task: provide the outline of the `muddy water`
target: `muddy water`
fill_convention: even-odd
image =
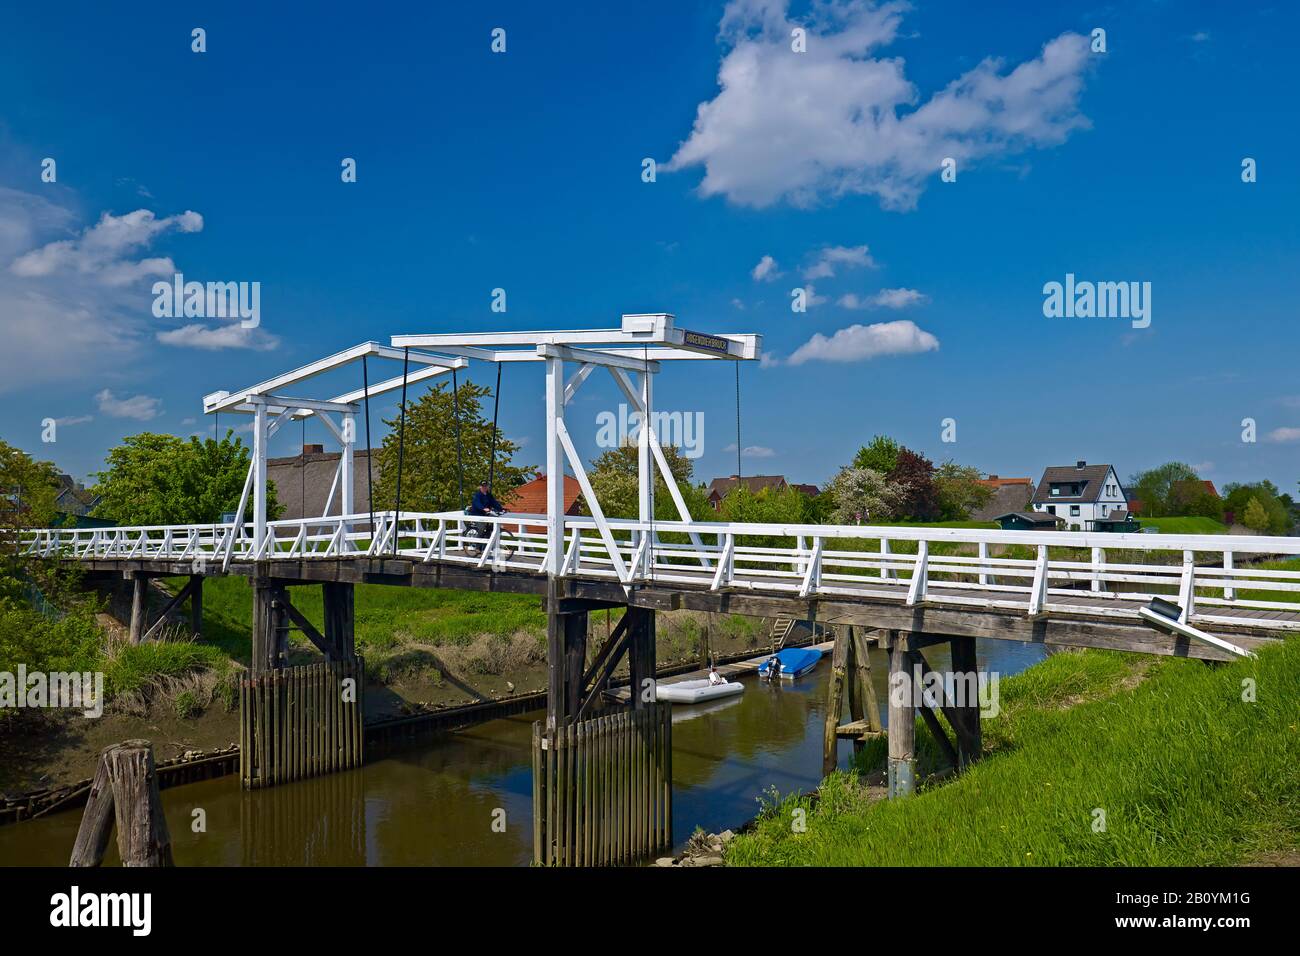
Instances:
[[[241,792],[236,775],[167,790],[163,796],[177,865],[525,865],[531,860],[531,724],[538,714],[489,722],[456,734],[429,738],[416,747],[390,752],[359,770],[252,793]],[[809,677],[774,688],[747,676],[744,695],[698,707],[677,706],[674,721],[673,794],[674,840],[680,847],[697,825],[712,832],[739,825],[756,813],[759,797],[773,786],[781,793],[814,788],[820,780],[822,728],[829,668],[825,661]],[[80,819],[80,810],[0,828],[0,864],[66,865]],[[1006,677],[1043,658],[1042,647],[1003,641],[979,642],[979,664]],[[886,701],[886,660],[881,652],[873,651],[873,668],[880,702]],[[936,671],[947,668],[946,648],[936,646],[925,653]],[[849,759],[850,744],[840,743],[841,765]]]

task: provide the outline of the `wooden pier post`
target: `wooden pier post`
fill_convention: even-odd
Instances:
[[[191,629],[194,636],[201,636],[203,632],[203,591],[204,577],[200,574],[191,575]]]
[[[959,765],[963,768],[979,759],[982,753],[982,738],[980,704],[978,697],[978,666],[976,654],[976,640],[972,638],[954,638],[950,641],[952,673],[957,677],[957,685],[965,690],[966,699],[955,702],[954,713],[960,717],[954,727],[957,736]]]
[[[286,588],[280,585],[254,579],[253,586],[253,613],[251,671],[254,677],[265,675],[282,666],[287,643],[287,614],[285,607],[289,602]]]
[[[126,572],[127,577],[132,581],[132,593],[129,632],[129,639],[132,644],[139,644],[144,636],[147,615],[148,597],[148,576],[142,572]]]
[[[912,685],[911,662],[907,635],[898,631],[888,631],[890,667],[888,710],[888,797],[907,796],[915,792],[915,725],[917,717]]]
[[[74,845],[69,865],[73,867],[92,867],[101,865],[112,827],[116,823],[119,854],[123,867],[153,867],[174,865],[168,828],[162,807],[151,743],[144,740],[129,740],[108,747],[101,754],[91,792]]]
[[[324,639],[333,648],[338,660],[348,660],[355,656],[354,626],[355,616],[355,604],[354,585],[350,583],[326,582],[322,586],[324,613]]]
[[[651,701],[646,699],[647,681],[654,682],[656,670],[656,622],[654,609],[629,606],[625,613],[634,617],[631,623],[632,632],[628,650],[631,703],[634,710],[645,709]]]
[[[849,625],[849,687],[851,720],[862,721],[871,733],[880,733],[882,729],[878,699],[872,679],[872,671],[869,653],[870,642],[863,627]],[[864,742],[860,739],[855,742],[855,751],[861,748]]]
[[[837,766],[837,748],[838,734],[843,707],[843,693],[846,680],[847,662],[851,640],[842,628],[837,628],[832,657],[831,675],[828,686],[827,707],[824,727],[822,776],[827,776],[834,772]]]

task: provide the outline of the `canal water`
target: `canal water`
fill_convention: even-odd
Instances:
[[[361,769],[255,792],[242,792],[236,775],[170,789],[162,794],[177,865],[528,865],[531,859],[531,725],[539,713],[492,721],[457,733],[429,737],[405,748],[390,750]],[[674,842],[680,848],[697,826],[711,833],[738,826],[756,814],[759,798],[774,787],[781,794],[815,788],[821,777],[821,751],[829,661],[824,659],[810,676],[774,688],[748,675],[743,695],[696,707],[674,707],[673,802]],[[0,828],[0,865],[66,865],[82,813],[78,810]],[[1008,677],[1043,658],[1042,646],[996,640],[977,642],[980,667]],[[887,661],[882,651],[871,651],[879,702],[886,702]],[[927,658],[937,671],[948,668],[946,645],[927,649]],[[840,742],[841,767],[849,762],[851,743]],[[115,847],[104,862],[117,864]]]

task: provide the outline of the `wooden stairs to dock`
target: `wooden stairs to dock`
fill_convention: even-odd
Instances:
[[[797,622],[794,618],[781,616],[775,619],[771,633],[771,640],[775,651],[783,649]]]

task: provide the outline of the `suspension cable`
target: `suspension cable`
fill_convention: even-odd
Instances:
[[[394,532],[394,557],[397,557],[399,549],[399,532],[400,524],[402,479],[404,463],[404,434],[407,400],[407,390],[409,366],[409,346],[404,351],[404,359],[399,428],[398,466],[396,484],[396,494]]]
[[[370,412],[367,356],[363,355],[363,375],[364,409],[366,429],[367,449],[367,485],[371,541],[373,545],[375,530],[373,495],[372,450],[371,441]]]
[[[463,481],[464,475],[460,427],[460,417],[458,395],[457,371],[454,366],[452,370],[453,390],[453,419],[457,458],[458,478],[458,510],[463,511],[465,507]]]
[[[494,409],[489,470],[489,494],[493,494],[493,486],[495,467],[495,455],[497,444],[497,426],[499,411],[499,404],[502,370],[502,363],[498,361],[496,365],[497,376],[494,397]]]
[[[739,370],[740,362],[734,361],[735,372],[736,436],[737,464],[737,487],[739,487],[742,473],[741,459],[742,455],[741,434],[741,399]]]

